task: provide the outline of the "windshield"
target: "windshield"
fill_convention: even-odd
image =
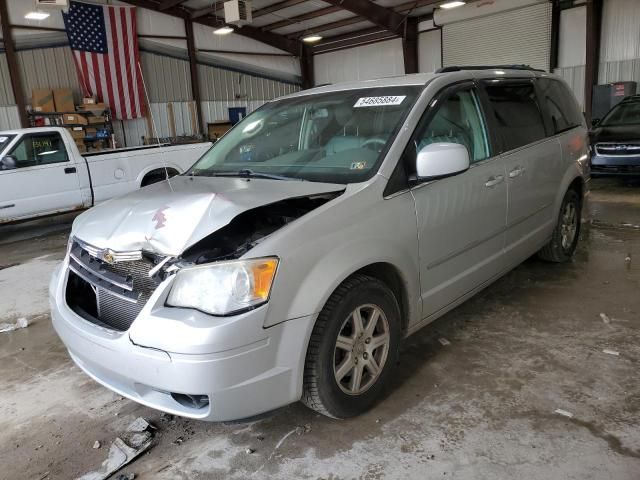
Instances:
[[[630,102],[628,103],[620,103],[609,112],[600,123],[600,126],[612,126],[635,125],[640,124],[640,102]]]
[[[346,184],[365,180],[374,174],[403,121],[420,92],[421,87],[386,87],[344,91],[298,97],[269,103],[245,118],[212,147],[186,174],[201,176],[260,176],[266,178],[303,180]]]

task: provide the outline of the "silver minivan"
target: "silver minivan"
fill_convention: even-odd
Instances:
[[[578,241],[582,203],[589,177],[587,130],[579,108],[567,85],[555,76],[524,68],[457,68],[431,73],[319,87],[269,102],[236,125],[185,174],[96,206],[75,219],[66,257],[49,284],[53,324],[76,364],[96,381],[126,397],[165,412],[205,420],[226,420],[248,417],[300,400],[317,411],[335,418],[351,417],[373,406],[393,372],[401,340],[463,302],[536,252],[544,259],[560,263],[570,259]]]

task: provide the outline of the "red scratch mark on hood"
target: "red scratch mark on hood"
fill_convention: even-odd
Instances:
[[[157,230],[164,227],[166,224],[167,219],[164,213],[164,211],[168,209],[170,207],[166,206],[163,206],[157,210],[152,218],[152,221],[156,222],[155,229]]]

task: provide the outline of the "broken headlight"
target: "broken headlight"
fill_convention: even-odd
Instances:
[[[268,300],[278,263],[278,258],[262,258],[258,259],[219,262],[183,269],[178,272],[175,280],[166,302],[168,306],[192,308],[214,315],[228,315],[252,308],[264,303]]]

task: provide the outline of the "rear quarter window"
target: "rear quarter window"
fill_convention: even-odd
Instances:
[[[582,115],[575,100],[572,92],[561,82],[555,79],[543,78],[539,78],[537,81],[542,99],[543,105],[550,119],[554,135],[581,125],[583,124]]]

